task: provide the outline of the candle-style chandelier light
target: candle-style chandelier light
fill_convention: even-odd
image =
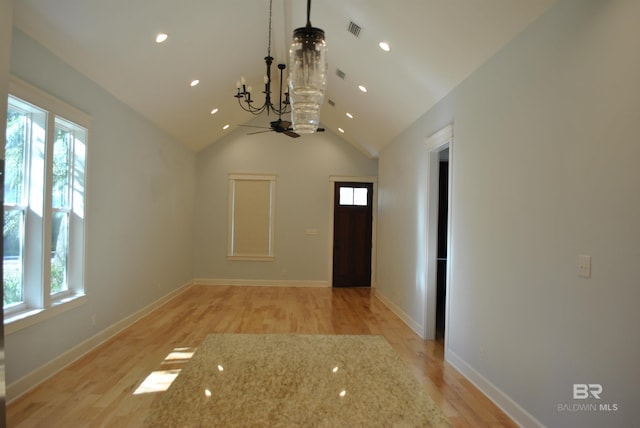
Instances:
[[[299,133],[312,133],[318,130],[320,111],[327,83],[327,70],[326,47],[323,30],[311,26],[310,19],[311,0],[307,1],[307,22],[305,27],[298,28],[294,31],[293,40],[289,51],[290,59],[290,72],[288,80],[288,91],[283,91],[283,76],[286,64],[277,64],[280,71],[280,81],[279,100],[277,105],[273,103],[271,98],[272,90],[271,67],[273,60],[271,53],[272,11],[272,0],[269,1],[269,19],[268,52],[264,59],[266,64],[266,74],[264,78],[264,89],[265,99],[261,105],[256,106],[255,100],[252,96],[252,89],[243,77],[236,82],[237,92],[235,96],[242,109],[257,116],[266,110],[267,114],[272,111],[280,116],[291,113],[292,117],[292,129]]]
[[[290,112],[289,106],[290,104],[288,92],[284,92],[284,100],[282,99],[283,95],[283,72],[286,67],[286,64],[277,64],[280,71],[280,96],[278,105],[274,105],[271,99],[271,67],[274,58],[271,55],[272,12],[272,0],[269,1],[269,22],[268,45],[268,51],[267,55],[264,59],[266,64],[266,73],[264,77],[264,90],[265,98],[263,103],[259,106],[254,105],[255,99],[251,97],[252,87],[248,85],[243,75],[236,83],[237,93],[235,96],[238,100],[239,105],[242,109],[255,115],[258,115],[265,111],[269,114],[270,110],[279,115],[286,114]]]

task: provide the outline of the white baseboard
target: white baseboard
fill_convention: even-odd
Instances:
[[[23,395],[57,373],[105,342],[121,332],[125,329],[151,312],[174,298],[188,289],[193,284],[192,280],[177,289],[166,295],[135,313],[121,320],[65,352],[59,356],[7,386],[6,393],[6,398],[7,404]]]
[[[424,333],[424,329],[422,325],[414,320],[407,314],[398,306],[389,299],[386,296],[376,289],[375,292],[375,296],[397,316],[412,330],[421,338],[425,337]]]
[[[445,361],[450,364],[464,376],[486,396],[521,427],[530,428],[539,428],[545,426],[514,401],[507,395],[469,365],[453,351],[447,349],[445,353]]]
[[[213,285],[218,286],[222,285],[227,286],[259,286],[282,287],[331,287],[328,281],[296,280],[260,280],[238,279],[194,279],[192,283],[200,285]]]

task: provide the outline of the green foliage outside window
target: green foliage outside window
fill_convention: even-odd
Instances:
[[[23,112],[9,108],[7,114],[7,120],[5,154],[5,175],[4,192],[6,205],[23,205],[25,184],[26,152],[25,143],[27,139],[27,114]],[[4,253],[3,261],[4,265],[3,273],[4,305],[18,303],[23,300],[22,264],[23,224],[23,211],[5,210],[4,215],[3,237]]]
[[[29,114],[9,107],[7,117],[5,176],[5,204],[13,206],[26,205],[27,173],[28,136]],[[5,210],[3,233],[4,252],[3,256],[4,270],[3,284],[4,290],[4,306],[23,302],[23,278],[22,265],[24,226],[24,218],[23,211],[15,210]],[[55,133],[52,189],[53,193],[53,208],[68,209],[70,202],[70,182],[71,148],[73,140],[73,132],[56,126]],[[53,217],[51,252],[51,294],[67,290],[68,214],[64,212],[54,212]]]

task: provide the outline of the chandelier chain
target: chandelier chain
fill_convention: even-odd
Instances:
[[[271,56],[271,43],[272,23],[272,0],[270,0],[269,13],[269,22],[268,29],[269,27],[268,42],[268,56]]]

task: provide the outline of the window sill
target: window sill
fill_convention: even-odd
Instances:
[[[5,316],[4,321],[4,329],[5,335],[9,335],[23,329],[47,320],[86,303],[88,297],[84,294],[79,294],[68,296],[59,300],[52,301],[51,306],[47,308],[39,308],[35,309],[31,308]]]
[[[265,262],[273,261],[275,260],[275,256],[232,256],[228,255],[226,260],[233,261],[267,261]]]

